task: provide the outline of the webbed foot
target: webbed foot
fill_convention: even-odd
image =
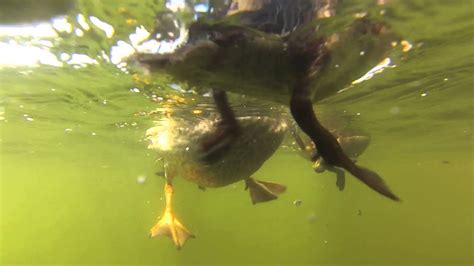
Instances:
[[[165,211],[162,217],[150,230],[150,237],[160,236],[162,235],[170,237],[173,241],[178,250],[181,248],[189,238],[193,238],[195,237],[188,229],[184,227],[181,223],[175,216],[172,210],[171,203],[173,189],[171,185],[167,183],[165,187],[166,206]]]
[[[344,170],[340,169],[336,167],[327,167],[327,170],[336,174],[336,185],[340,191],[343,191],[345,187],[345,174]]]
[[[312,166],[315,172],[320,173],[324,172],[326,170],[336,174],[336,185],[340,191],[343,191],[345,187],[345,174],[344,170],[325,164],[323,159],[320,157],[318,157]]]
[[[245,190],[249,189],[253,205],[254,204],[262,202],[270,201],[278,198],[277,195],[282,193],[286,191],[286,186],[279,184],[271,182],[261,181],[255,180],[252,178],[246,178],[245,181],[246,186]]]
[[[150,230],[150,237],[161,236],[166,236],[170,237],[173,241],[178,250],[181,248],[189,238],[194,238],[195,236],[186,228],[182,225],[172,212],[165,212],[163,216],[158,223],[153,226]]]

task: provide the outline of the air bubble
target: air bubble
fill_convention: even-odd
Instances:
[[[302,200],[301,199],[297,199],[293,201],[293,204],[298,207],[301,206],[302,202]]]
[[[145,183],[146,181],[146,176],[142,175],[140,176],[138,176],[136,182],[141,185]]]

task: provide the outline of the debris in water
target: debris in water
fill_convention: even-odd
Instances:
[[[412,44],[405,40],[402,40],[400,43],[402,47],[402,51],[405,52],[407,52],[411,50],[413,46]]]
[[[293,204],[298,207],[301,206],[302,202],[302,200],[301,199],[297,199],[293,201]]]
[[[146,181],[146,176],[142,175],[140,176],[138,176],[137,179],[137,183],[141,185],[145,183]]]

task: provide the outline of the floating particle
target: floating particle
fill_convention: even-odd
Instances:
[[[188,151],[191,149],[188,147],[186,147],[185,150]]]
[[[107,100],[105,98],[102,102],[102,104],[106,105],[107,104]]]
[[[298,207],[301,206],[302,202],[302,200],[301,199],[297,199],[293,201],[293,204]]]
[[[71,133],[72,131],[72,129],[71,128],[67,128],[63,131],[65,131],[65,133]]]
[[[54,92],[55,91],[57,90],[54,88],[49,89]]]
[[[146,176],[142,175],[140,176],[138,176],[136,182],[141,185],[145,183],[146,181]]]
[[[365,51],[361,51],[360,53],[360,57],[361,56],[365,55]]]
[[[357,12],[359,13],[355,13],[354,16],[356,18],[362,18],[366,16],[367,14],[367,12]]]
[[[362,114],[359,112],[355,114],[358,116],[360,116]]]
[[[84,33],[81,29],[75,29],[75,32],[76,36],[81,37],[85,34]]]
[[[137,20],[136,19],[128,18],[127,20],[126,18],[126,23],[129,25],[136,25],[137,24]]]
[[[96,133],[95,132],[91,132],[92,137],[93,136],[96,136]]]
[[[133,92],[138,93],[141,91],[137,88],[131,88],[130,91]]]
[[[443,81],[448,81],[448,78],[444,78]]]
[[[407,52],[411,50],[413,46],[412,44],[405,40],[402,40],[400,43],[402,47],[402,51],[405,52]]]
[[[33,117],[32,119],[28,114],[23,114],[23,116],[25,119],[25,120],[30,122],[34,121]]]
[[[424,93],[421,94],[421,97],[424,97],[428,95],[425,91]]]

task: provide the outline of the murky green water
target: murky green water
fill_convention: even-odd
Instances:
[[[395,203],[383,198],[348,175],[345,192],[338,191],[333,173],[315,174],[310,164],[291,149],[281,148],[254,176],[260,179],[277,181],[288,185],[288,191],[275,201],[252,206],[242,183],[203,192],[194,185],[179,178],[175,180],[175,211],[196,237],[178,252],[167,237],[148,239],[148,231],[164,207],[163,188],[164,180],[154,175],[159,167],[153,152],[147,149],[144,132],[153,125],[152,119],[142,114],[163,106],[163,101],[153,100],[152,94],[167,98],[179,94],[164,83],[147,85],[102,60],[82,68],[49,66],[0,68],[1,190],[1,264],[172,264],[235,265],[252,264],[282,265],[287,264],[473,264],[473,126],[474,12],[472,1],[394,1],[396,14],[390,23],[414,46],[397,65],[346,91],[326,99],[316,105],[322,113],[336,113],[353,117],[353,125],[371,134],[372,143],[357,162],[378,171],[403,201]],[[100,50],[126,38],[140,22],[150,28],[150,18],[141,18],[136,14],[152,14],[150,1],[143,5],[103,1],[94,5],[81,2],[78,9],[117,26],[114,38],[108,39],[94,31],[83,38],[66,36],[57,50],[68,53],[85,53],[92,57]],[[191,103],[192,94],[180,95]],[[101,9],[113,4],[107,13]],[[78,11],[73,10],[72,22]],[[145,177],[145,183],[137,182]]]

